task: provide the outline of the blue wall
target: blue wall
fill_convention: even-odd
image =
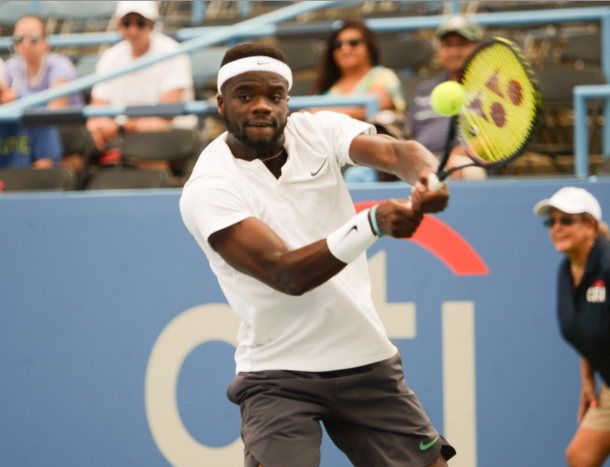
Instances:
[[[190,308],[207,303],[226,303],[202,251],[183,225],[178,211],[179,191],[169,190],[160,192],[36,195],[5,195],[0,197],[0,465],[60,467],[77,466],[101,467],[134,465],[169,466],[152,437],[147,417],[144,389],[147,366],[154,343],[171,320]],[[555,313],[555,274],[561,257],[553,249],[539,219],[531,215],[534,204],[567,184],[585,187],[598,198],[607,217],[610,212],[610,181],[562,181],[453,183],[450,208],[438,216],[472,245],[490,269],[490,275],[456,277],[433,254],[410,242],[382,238],[369,252],[369,257],[382,249],[387,253],[387,302],[415,302],[417,309],[417,338],[396,340],[402,352],[407,383],[415,391],[438,431],[443,431],[441,304],[446,301],[474,301],[476,316],[476,391],[478,466],[511,467],[518,465],[564,465],[563,452],[574,431],[579,389],[578,357],[559,337]],[[214,340],[197,347],[185,358],[177,381],[177,404],[183,424],[195,441],[205,446],[220,447],[230,444],[239,436],[239,410],[225,399],[225,390],[234,373],[233,346]],[[354,201],[409,196],[405,185],[390,185],[352,189]],[[350,464],[325,438],[322,467],[342,467]]]

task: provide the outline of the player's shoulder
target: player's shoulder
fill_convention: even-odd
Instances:
[[[225,141],[226,133],[214,140],[203,150],[198,159],[188,181],[185,185],[185,189],[196,181],[200,184],[202,182],[209,181],[217,178],[221,178],[229,180],[235,180],[235,166],[232,153],[230,151]]]
[[[285,130],[286,133],[299,140],[304,144],[310,145],[320,140],[325,140],[328,133],[327,129],[337,127],[339,123],[345,118],[350,119],[345,115],[327,111],[321,111],[314,114],[308,112],[294,113],[289,116]]]
[[[353,120],[349,116],[335,112],[323,110],[325,111],[320,111],[313,114],[308,112],[304,112],[294,113],[289,116],[287,125],[295,128],[318,127],[321,125],[326,125],[341,121],[348,121]]]

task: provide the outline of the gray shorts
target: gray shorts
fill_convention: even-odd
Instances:
[[[320,462],[320,446],[322,437],[321,420],[334,444],[345,453],[355,467],[426,467],[436,462],[441,451],[446,460],[455,455],[455,449],[432,427],[417,398],[405,383],[400,353],[393,357],[384,361],[352,369],[316,373],[310,372],[271,370],[238,374],[228,387],[227,394],[232,402],[239,405],[242,419],[241,436],[245,446],[245,467],[257,467],[259,463],[266,467],[317,467]]]

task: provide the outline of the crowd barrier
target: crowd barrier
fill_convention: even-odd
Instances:
[[[113,117],[123,115],[130,118],[134,118],[154,116],[171,117],[190,114],[203,115],[218,115],[217,102],[213,99],[209,101],[196,101],[181,103],[141,106],[99,106],[69,107],[50,109],[43,107],[38,107],[30,109],[25,109],[21,119],[22,124],[28,126],[74,124],[84,123],[87,118],[104,116]],[[367,119],[372,118],[379,110],[379,96],[368,95],[324,96],[298,96],[290,97],[288,104],[290,111],[295,111],[320,107],[357,106],[364,107]]]
[[[233,43],[240,39],[277,35],[281,32],[285,34],[311,33],[311,25],[283,27],[277,25],[304,13],[336,5],[336,1],[302,2],[243,22],[236,25],[223,27],[184,28],[177,31],[176,38],[185,42],[174,51],[139,59],[130,64],[108,72],[85,76],[64,85],[35,94],[0,107],[0,122],[20,121],[30,108],[46,103],[50,100],[87,89],[95,84],[142,68],[177,55],[208,47],[223,42]],[[599,21],[601,32],[601,66],[606,77],[610,76],[610,56],[605,48],[610,41],[610,8],[605,7],[476,14],[470,16],[474,21],[484,26],[520,26],[583,21]],[[586,87],[576,87],[574,100],[575,122],[574,130],[575,152],[575,174],[580,177],[588,176],[588,153],[586,129],[585,106],[586,98],[605,98],[602,152],[606,158],[610,156],[610,103],[607,98],[608,91]],[[435,28],[447,20],[448,16],[436,15],[423,17],[383,18],[365,20],[368,27],[377,32],[393,32]],[[117,32],[49,36],[49,41],[52,46],[71,45],[90,45],[98,43],[116,43],[120,38]],[[321,31],[330,31],[341,26],[341,21],[323,24]],[[193,105],[194,113],[205,113],[208,108],[201,110],[205,103]],[[0,38],[0,47],[10,47],[10,38]],[[201,2],[195,2],[197,15],[201,16]],[[458,2],[452,2],[452,12],[456,13],[459,7]],[[372,108],[367,108],[367,115],[371,116]],[[304,108],[313,105],[304,103]]]
[[[0,437],[0,465],[45,467],[133,465],[188,467],[195,466],[242,466],[238,408],[226,399],[225,391],[234,374],[233,354],[239,320],[231,312],[203,253],[181,221],[178,205],[180,190],[51,194],[0,195]],[[610,213],[610,179],[573,180],[452,182],[450,207],[444,212],[428,218],[412,241],[381,239],[368,252],[373,299],[390,336],[401,350],[407,384],[414,390],[436,428],[455,444],[460,455],[449,464],[454,467],[564,466],[564,450],[575,430],[580,381],[577,354],[561,339],[555,314],[555,277],[561,256],[553,250],[541,221],[532,214],[534,204],[566,185],[584,186],[599,199],[605,214]],[[402,183],[353,186],[350,193],[359,209],[376,200],[407,197],[411,189]],[[324,436],[321,467],[347,467],[351,464]]]

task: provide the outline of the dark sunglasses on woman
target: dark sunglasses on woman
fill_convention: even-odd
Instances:
[[[129,28],[131,24],[135,24],[139,29],[143,29],[147,26],[147,22],[145,20],[131,21],[125,20],[120,22],[124,28]]]
[[[558,219],[557,219],[550,217],[543,221],[543,225],[548,228],[552,228],[556,221],[559,221],[560,224],[564,226],[569,226],[573,224],[579,220],[569,217],[562,217]]]
[[[27,35],[19,34],[14,34],[12,37],[12,42],[15,44],[22,43],[26,37],[28,37],[31,43],[35,44],[36,43],[40,40],[41,36],[38,34],[35,33]]]
[[[346,43],[352,47],[352,48],[357,46],[358,45],[364,41],[360,39],[350,39],[352,40],[345,41],[337,40],[333,41],[333,49],[335,50],[339,49],[344,45],[342,44]]]

